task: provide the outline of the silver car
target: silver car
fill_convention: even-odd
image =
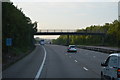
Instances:
[[[68,50],[67,48],[67,52],[77,52],[76,46],[74,45],[69,45]]]
[[[101,65],[103,68],[101,72],[101,79],[104,80],[104,79],[111,80],[120,80],[120,53],[112,53],[114,54],[110,54],[104,63],[101,64]]]

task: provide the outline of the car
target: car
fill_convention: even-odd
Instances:
[[[113,53],[109,55],[107,59],[106,59],[104,63],[101,63],[102,68],[101,73],[101,80],[120,80],[120,53]]]
[[[45,44],[45,41],[44,40],[40,40],[40,44],[43,45]]]
[[[74,45],[69,45],[68,50],[67,48],[67,52],[77,52],[76,46]]]

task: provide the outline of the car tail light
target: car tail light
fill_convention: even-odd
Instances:
[[[117,71],[117,77],[120,78],[120,68],[118,68]]]

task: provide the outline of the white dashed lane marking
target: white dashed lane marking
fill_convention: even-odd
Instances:
[[[78,62],[76,59],[75,62]]]
[[[89,70],[85,67],[82,68],[87,71]]]

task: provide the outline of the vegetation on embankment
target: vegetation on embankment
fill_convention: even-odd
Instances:
[[[4,65],[12,63],[10,62],[14,62],[18,59],[19,59],[23,56],[30,52],[31,51],[35,48],[34,43],[34,35],[33,35],[37,30],[37,22],[32,23],[31,19],[24,14],[21,8],[19,9],[15,6],[14,6],[12,2],[3,2],[2,5],[2,58],[3,68],[4,66]],[[6,46],[6,39],[8,38],[12,38],[12,46]]]
[[[78,32],[81,31],[88,31],[93,32],[100,31],[100,32],[104,31],[106,34],[106,36],[94,35],[95,36],[89,35],[84,36],[86,35],[70,35],[70,44],[83,45],[96,45],[94,46],[99,45],[100,47],[100,45],[104,46],[119,47],[120,47],[120,22],[116,20],[111,23],[106,23],[102,26],[98,25],[94,25],[89,27],[87,27],[84,29],[77,30]],[[53,44],[64,45],[68,44],[67,43],[66,40],[67,42],[67,35],[61,35],[60,37],[54,40],[53,39]]]

